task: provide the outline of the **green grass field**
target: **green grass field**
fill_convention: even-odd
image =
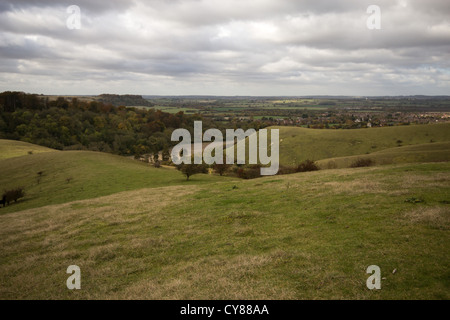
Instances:
[[[449,299],[450,199],[450,163],[435,163],[321,171],[244,181],[212,182],[201,185],[183,185],[127,191],[95,199],[75,201],[0,215],[0,298],[5,299],[129,299],[133,298],[164,299]],[[374,264],[379,266],[383,277],[381,290],[371,291],[366,288],[366,267]],[[66,268],[73,263],[81,268],[81,290],[70,291],[66,287]],[[404,202],[409,198],[421,199],[419,203]]]
[[[407,145],[424,144],[432,142],[450,142],[450,123],[443,124],[421,125],[386,127],[380,127],[367,129],[337,130],[325,130],[311,129],[296,127],[270,127],[269,129],[280,129],[280,163],[283,165],[295,165],[307,159],[313,160],[317,160],[340,157],[366,154],[396,147],[400,145],[406,146]]]
[[[0,160],[0,184],[4,189],[25,186],[26,196],[17,203],[0,209],[0,299],[450,299],[450,207],[450,162],[394,164],[364,168],[326,170],[245,180],[209,175],[194,175],[189,182],[176,170],[165,168],[157,169],[140,162],[104,153],[81,151],[64,151],[31,154]],[[413,157],[415,161],[440,161],[448,155],[448,143],[436,142],[411,146],[388,148],[369,155],[382,158]],[[383,279],[381,290],[372,291],[366,288],[366,268],[370,265],[379,265]],[[76,264],[81,268],[81,290],[67,290],[67,266]],[[404,141],[419,143],[423,135],[438,142],[445,127],[422,128],[419,136]],[[10,155],[20,143],[0,141],[8,145]],[[400,131],[389,131],[397,137]],[[317,143],[317,135],[309,140]],[[39,171],[44,172],[38,183]]]
[[[431,143],[414,145],[391,148],[368,154],[319,160],[317,163],[320,168],[323,169],[348,168],[359,159],[369,159],[373,161],[373,165],[382,165],[391,164],[410,163],[439,162],[450,161],[450,142],[439,142],[435,143]]]
[[[369,158],[375,160],[377,165],[403,163],[450,161],[450,123],[444,124],[419,125],[355,129],[347,130],[343,129],[331,130],[283,126],[266,128],[269,132],[273,129],[279,129],[279,161],[282,166],[295,166],[307,159],[317,161],[322,169],[348,168],[353,161],[359,158]],[[246,143],[246,159],[248,162],[248,137]],[[235,158],[237,153],[235,144]]]
[[[0,191],[21,186],[25,188],[25,196],[22,201],[12,206],[1,208],[0,214],[41,206],[97,197],[123,191],[174,185],[209,183],[220,179],[213,175],[195,175],[188,182],[177,170],[165,168],[155,168],[148,164],[123,157],[104,153],[87,151],[63,151],[61,152],[47,152],[0,160]],[[44,172],[39,180],[38,172]]]
[[[15,157],[31,154],[35,154],[39,153],[56,151],[56,150],[32,144],[26,142],[0,139],[0,160]]]

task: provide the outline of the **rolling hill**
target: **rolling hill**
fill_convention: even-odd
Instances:
[[[34,154],[46,152],[56,152],[57,150],[21,141],[12,140],[0,139],[0,160],[6,159],[8,158],[17,157],[29,154]]]
[[[400,146],[423,144],[434,142],[450,142],[450,123],[443,124],[419,125],[384,127],[380,127],[367,129],[337,130],[330,130],[310,129],[298,127],[270,127],[269,129],[280,129],[280,164],[289,166],[298,164],[307,159],[314,160],[367,154]]]
[[[435,143],[431,143],[414,145],[391,148],[368,154],[353,156],[325,159],[317,161],[317,165],[322,169],[348,168],[356,161],[360,159],[370,159],[373,163],[373,165],[382,165],[391,164],[410,163],[441,162],[450,161],[450,142],[439,142]]]
[[[349,169],[335,169],[243,180],[213,175],[196,175],[189,182],[176,170],[165,168],[156,169],[146,164],[115,155],[85,151],[37,152],[0,160],[0,186],[7,188],[25,186],[26,196],[17,203],[0,209],[0,299],[449,299],[450,199],[450,163],[409,163]],[[449,142],[437,142],[398,147],[393,146],[368,155],[380,162],[441,161],[448,156]],[[377,264],[383,273],[382,290],[371,291],[366,288],[366,267]],[[82,289],[71,291],[66,288],[67,266],[76,264],[81,268]],[[420,132],[418,137],[409,138],[410,144],[422,141],[421,135],[434,140],[445,139],[446,127],[436,126]],[[345,166],[360,155],[323,160]],[[317,144],[319,132],[308,132],[306,141]],[[390,141],[384,132],[378,139],[378,145],[388,145]],[[8,142],[11,155],[20,142]]]
[[[21,186],[25,188],[25,197],[18,203],[1,209],[0,214],[7,212],[16,211],[45,205],[98,197],[122,191],[175,185],[208,183],[218,181],[219,177],[212,175],[194,175],[189,182],[177,170],[166,168],[155,168],[151,165],[123,157],[105,153],[86,151],[59,151],[57,152],[45,152],[0,160],[0,191]],[[15,141],[1,141],[0,145],[8,146],[11,154],[20,154],[15,151],[15,146],[22,149],[22,143]],[[24,150],[32,149],[28,144]],[[40,149],[35,145],[36,150]]]
[[[209,180],[207,184],[183,184],[174,177],[171,186],[125,191],[101,197],[0,214],[0,299],[449,299],[450,199],[450,163],[434,163],[317,171],[245,181]],[[381,268],[382,290],[369,291],[366,287],[368,265],[377,265]],[[128,163],[108,157],[116,170],[108,170],[106,161],[99,156],[82,154],[85,164],[95,160],[102,162],[92,170],[123,171]],[[68,290],[66,286],[68,265],[78,265],[81,270],[81,290]],[[117,184],[117,190],[128,185],[117,181],[127,177],[111,175],[99,185],[89,187],[93,193],[104,184]],[[64,188],[64,180],[48,175],[48,191]],[[73,183],[87,173],[79,172]],[[68,153],[74,159],[81,155]],[[73,170],[92,166],[86,164]],[[164,171],[148,173],[155,176]],[[10,176],[14,173],[9,171],[2,174]]]

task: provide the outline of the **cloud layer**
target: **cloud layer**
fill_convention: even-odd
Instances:
[[[14,0],[0,3],[0,89],[52,94],[80,94],[123,93],[174,95],[186,94],[225,95],[371,95],[448,94],[450,90],[450,2],[446,0],[402,0],[398,1],[380,0],[375,3],[381,8],[381,30],[369,30],[365,24],[370,15],[365,11],[374,1],[358,0],[327,1],[323,0],[292,1],[288,0],[178,0],[128,1],[122,0],[100,1],[78,0],[76,4],[81,10],[81,29],[67,29],[66,22],[70,15],[66,10],[73,1],[52,1]]]

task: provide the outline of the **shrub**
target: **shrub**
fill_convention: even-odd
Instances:
[[[300,172],[315,171],[319,170],[319,167],[316,165],[314,161],[310,160],[305,160],[305,161],[298,165],[296,169],[296,172]]]
[[[17,202],[17,200],[25,196],[24,188],[23,187],[19,187],[17,188],[5,191],[2,197],[2,198],[5,197],[5,200],[8,206],[11,201]]]
[[[231,165],[224,163],[222,164],[214,164],[213,168],[215,172],[219,174],[221,177],[231,166]]]
[[[362,167],[368,167],[374,164],[374,161],[369,158],[362,159],[364,158],[360,158],[356,160],[350,165],[351,168]]]
[[[291,174],[296,172],[296,168],[294,167],[284,166],[280,166],[277,174],[280,175]]]
[[[220,175],[221,176],[227,171],[231,168],[231,164],[227,164],[226,162],[227,160],[225,155],[224,153],[222,160],[222,164],[216,163],[214,163],[212,167],[214,171]]]
[[[257,165],[253,165],[246,169],[246,173],[247,179],[253,179],[261,177],[261,166]]]
[[[240,178],[245,179],[246,177],[245,172],[243,168],[238,168],[236,172],[237,176]]]
[[[43,171],[39,171],[38,173],[37,171],[37,184],[40,184],[41,179],[43,175]]]
[[[238,168],[236,172],[239,178],[246,179],[252,179],[256,178],[261,177],[261,166],[256,164],[257,165],[251,165],[244,167],[242,167]]]

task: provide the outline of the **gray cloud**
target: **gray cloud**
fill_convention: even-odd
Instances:
[[[81,0],[76,3],[81,9],[81,30],[69,30],[66,26],[67,6],[75,4],[71,1],[46,1],[18,0],[0,3],[0,85],[2,89],[61,94],[97,94],[102,92],[158,94],[293,95],[324,94],[366,95],[371,94],[448,94],[450,86],[450,6],[447,0],[421,1],[417,0],[377,1],[381,9],[381,30],[367,30],[367,8],[373,1],[366,0],[329,1],[321,0],[290,1],[286,0],[213,0],[95,1]]]
[[[13,1],[7,1],[0,4],[0,12],[5,11],[26,10],[30,8],[39,8],[41,9],[58,7],[59,8],[66,8],[72,5],[77,5],[87,11],[93,13],[100,14],[109,11],[122,11],[126,10],[134,5],[134,0],[114,0],[102,1],[80,0],[60,0],[56,1],[52,0],[15,0]]]

